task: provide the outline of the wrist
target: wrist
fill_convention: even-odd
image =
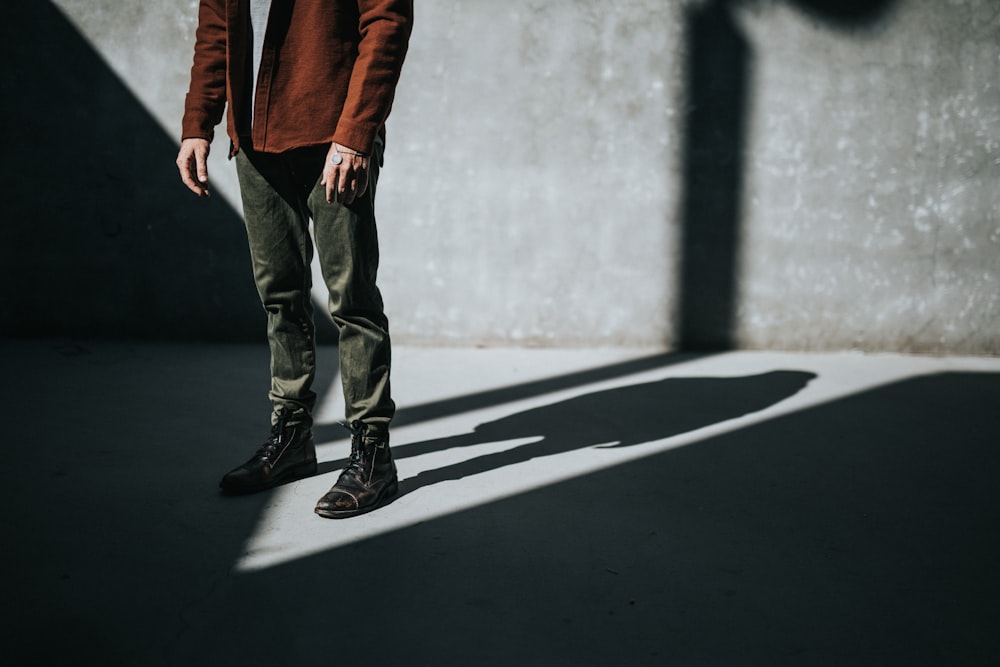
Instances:
[[[337,152],[346,155],[350,155],[364,158],[368,158],[370,156],[366,153],[364,153],[342,145],[338,143],[334,142],[333,146]]]

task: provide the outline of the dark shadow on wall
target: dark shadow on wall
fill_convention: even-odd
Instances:
[[[725,349],[733,347],[733,328],[736,305],[736,279],[741,215],[740,208],[743,173],[744,127],[747,123],[746,89],[752,66],[752,52],[734,20],[728,2],[712,1],[687,8],[686,26],[690,47],[687,71],[688,104],[684,134],[684,174],[680,266],[680,318],[678,325],[681,349]]]
[[[687,102],[682,164],[684,177],[680,206],[681,227],[679,277],[679,319],[677,327],[680,348],[690,350],[714,350],[736,348],[735,328],[738,306],[738,279],[742,216],[743,184],[746,165],[746,129],[749,125],[753,83],[753,51],[733,14],[740,7],[754,4],[756,0],[710,0],[688,4],[685,21],[689,43],[686,76]],[[818,21],[845,29],[858,29],[876,24],[894,0],[792,0],[794,4]]]
[[[0,174],[4,189],[0,235],[0,335],[24,337],[63,335],[95,337],[212,340],[264,340],[265,316],[254,287],[241,215],[218,196],[201,201],[181,186],[174,162],[177,146],[62,13],[48,1],[11,4],[0,27],[0,56],[5,64],[0,73],[0,124],[6,128]]]

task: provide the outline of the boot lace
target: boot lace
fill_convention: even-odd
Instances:
[[[286,424],[292,412],[288,408],[282,407],[276,411],[277,418],[271,429],[271,433],[267,441],[257,450],[256,455],[265,459],[269,462],[273,460],[280,450],[283,444],[283,435]]]
[[[366,430],[364,423],[357,420],[350,423],[344,422],[339,422],[341,426],[345,427],[351,434],[351,451],[347,465],[344,470],[345,473],[349,471],[356,475],[363,475],[363,437]]]

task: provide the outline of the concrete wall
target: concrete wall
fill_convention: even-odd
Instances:
[[[397,342],[436,344],[620,345],[886,350],[996,354],[1000,350],[1000,14],[995,0],[685,0],[510,0],[417,0],[416,30],[389,129],[387,161],[380,185],[381,280]],[[4,284],[14,286],[0,311],[4,331],[25,334],[79,331],[179,337],[260,337],[259,313],[246,311],[249,274],[240,243],[237,189],[223,142],[213,147],[214,223],[170,175],[179,123],[198,3],[145,3],[138,0],[58,0],[59,17],[98,58],[66,58],[46,75],[76,79],[80,68],[102,67],[123,85],[109,108],[99,98],[77,100],[89,109],[85,124],[66,126],[65,109],[5,95],[4,114],[59,138],[41,146],[40,172],[66,154],[64,135],[90,134],[115,165],[113,187],[93,168],[88,187],[124,193],[156,191],[154,211],[139,199],[123,211],[82,191],[76,177],[19,184],[28,194],[7,200],[5,218],[19,221],[4,231]],[[83,200],[73,214],[87,221],[71,245],[49,238],[42,247],[45,293],[37,294],[26,254],[12,250],[68,216],[43,204],[54,189]],[[62,283],[87,284],[87,271],[122,271],[143,289],[110,288],[108,300],[89,300],[90,328],[51,303]],[[25,8],[21,20],[6,22],[3,48],[17,54],[22,77],[4,72],[4,89],[24,87],[39,64],[31,45],[46,42],[46,28]],[[157,150],[130,142],[110,150],[125,106]],[[120,226],[133,245],[101,236],[105,257],[80,261],[78,249],[100,235],[101,225]],[[213,303],[199,305],[198,286],[207,282]],[[69,256],[77,267],[72,277],[59,273]],[[193,311],[202,327],[178,327]],[[170,282],[160,274],[165,257],[174,270]],[[8,164],[3,181],[19,180]]]

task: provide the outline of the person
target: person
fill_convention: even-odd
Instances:
[[[271,355],[271,435],[248,461],[226,474],[219,483],[224,494],[252,493],[317,473],[312,427],[316,357],[310,267],[315,247],[329,299],[328,306],[338,333],[340,369],[351,441],[351,457],[332,488],[318,501],[315,512],[327,518],[348,518],[378,508],[398,492],[397,472],[389,447],[389,424],[396,409],[390,395],[390,337],[376,278],[379,254],[374,212],[375,191],[385,143],[385,127],[408,46],[413,17],[413,0],[201,0],[190,84],[185,103],[181,144],[176,162],[183,183],[198,196],[210,196],[207,159],[214,131],[225,111],[227,132],[236,164],[254,278],[267,318],[267,334]]]

